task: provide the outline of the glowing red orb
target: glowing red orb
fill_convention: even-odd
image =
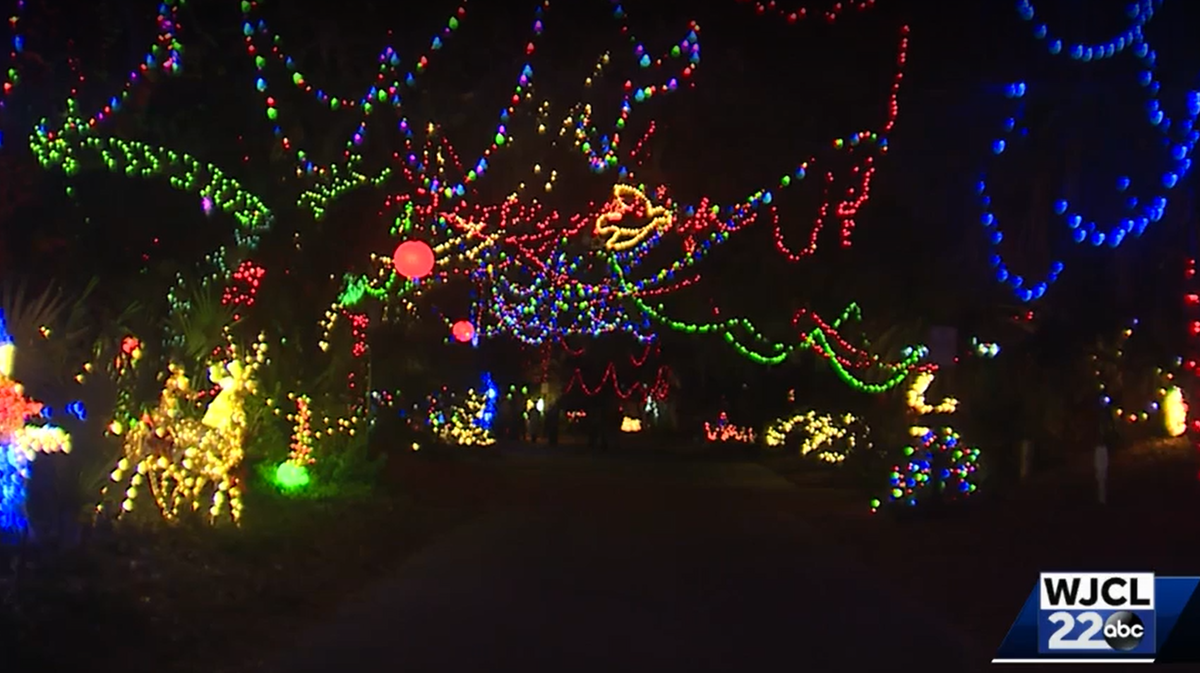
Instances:
[[[475,338],[476,331],[472,323],[465,320],[461,320],[454,323],[451,328],[452,336],[459,342],[465,343],[471,341]]]
[[[393,253],[393,264],[396,272],[408,279],[418,279],[427,275],[432,271],[435,261],[434,252],[427,243],[417,240],[410,240],[400,244]]]

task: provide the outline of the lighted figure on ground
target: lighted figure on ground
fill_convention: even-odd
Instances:
[[[432,407],[428,415],[430,426],[440,439],[447,444],[466,446],[489,446],[496,442],[492,429],[495,421],[499,393],[490,375],[484,374],[482,391],[468,390],[463,402],[444,411]]]
[[[1188,421],[1189,407],[1182,390],[1176,385],[1166,391],[1162,404],[1164,427],[1170,437],[1179,437],[1186,433],[1188,428]]]
[[[913,507],[921,500],[952,500],[969,496],[977,490],[981,451],[965,442],[952,426],[929,427],[915,424],[908,429],[912,442],[903,449],[903,455],[899,463],[893,466],[889,477],[890,489],[885,500],[874,499],[870,502],[872,511],[878,511],[886,503],[902,503]],[[954,398],[946,398],[935,404],[928,403],[925,396],[935,379],[934,372],[921,372],[913,381],[907,393],[907,406],[916,419],[929,415],[951,415],[957,411],[960,402]]]
[[[844,462],[849,453],[855,449],[860,437],[851,429],[858,419],[849,413],[837,416],[810,411],[777,420],[769,426],[764,433],[765,444],[769,447],[781,447],[785,445],[790,434],[795,431],[801,432],[800,455],[805,456],[814,454],[822,461],[833,464]]]
[[[21,535],[29,528],[25,511],[26,485],[31,475],[31,464],[40,453],[70,453],[71,443],[69,434],[57,426],[29,424],[31,420],[41,418],[45,408],[42,404],[27,397],[23,385],[12,379],[16,349],[4,323],[4,315],[0,311],[0,533]]]
[[[313,456],[314,438],[312,427],[312,418],[311,399],[306,395],[298,395],[288,394],[289,400],[293,401],[296,408],[294,413],[288,415],[288,420],[294,424],[288,459],[276,467],[273,477],[275,484],[285,491],[302,489],[312,483],[308,467],[316,462]]]
[[[705,435],[708,442],[721,443],[754,443],[756,437],[752,428],[736,426],[730,422],[726,413],[721,411],[715,423],[705,422],[704,427]]]
[[[242,487],[237,472],[243,460],[246,428],[245,398],[256,393],[258,368],[266,361],[267,345],[262,335],[258,341],[244,356],[235,345],[229,345],[230,359],[210,366],[207,376],[221,390],[200,414],[202,398],[180,366],[171,365],[157,407],[145,413],[123,433],[124,453],[111,475],[112,483],[125,487],[118,514],[134,511],[140,495],[148,492],[165,520],[174,521],[190,513],[200,513],[208,523],[216,523],[224,515],[237,524],[242,516]]]
[[[642,423],[640,419],[627,416],[623,417],[620,431],[627,433],[634,433],[641,432],[643,428]]]

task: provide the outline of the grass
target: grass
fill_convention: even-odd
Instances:
[[[937,608],[988,648],[998,646],[1042,570],[1106,570],[1153,571],[1161,575],[1193,574],[1200,547],[1191,519],[1200,503],[1200,484],[1197,480],[1196,451],[1176,444],[1174,451],[1168,446],[1144,447],[1115,458],[1110,469],[1108,505],[1097,504],[1094,476],[1086,467],[1067,469],[1039,478],[1003,496],[982,494],[976,501],[938,514],[900,518],[869,514],[862,499],[830,497],[811,522],[828,538],[880,572],[901,597]]]
[[[4,670],[119,670],[127,672],[252,671],[295,639],[298,629],[317,622],[350,594],[393,571],[404,557],[469,515],[465,511],[418,506],[403,498],[385,495],[329,501],[289,499],[261,489],[248,503],[241,528],[141,530],[123,527],[94,539],[82,548],[70,552],[12,555],[0,573],[0,655],[5,657]]]

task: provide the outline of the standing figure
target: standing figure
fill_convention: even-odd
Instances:
[[[1109,409],[1103,409],[1100,430],[1099,440],[1095,446],[1093,460],[1094,475],[1097,485],[1097,499],[1100,505],[1106,504],[1107,496],[1107,482],[1110,452],[1115,449],[1119,441],[1119,435],[1113,415]]]
[[[528,411],[528,417],[529,441],[533,444],[537,443],[542,430],[543,420],[542,406],[543,402],[540,398]]]

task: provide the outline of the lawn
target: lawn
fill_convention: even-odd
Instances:
[[[1200,571],[1200,529],[1192,518],[1200,505],[1200,483],[1197,479],[1196,451],[1187,447],[1157,451],[1152,447],[1113,459],[1107,505],[1096,503],[1094,476],[1083,467],[1043,475],[1008,494],[977,498],[975,503],[935,516],[898,518],[868,513],[864,503],[829,495],[835,506],[821,508],[822,514],[809,518],[825,535],[880,572],[904,599],[927,602],[967,630],[984,647],[998,647],[1041,571],[1066,570],[1152,571],[1164,575],[1193,575]]]
[[[246,518],[240,529],[167,529],[156,531],[121,529],[95,536],[75,552],[25,552],[19,557],[9,549],[0,576],[0,645],[6,671],[120,670],[128,672],[249,671],[296,639],[298,629],[313,623],[370,582],[390,574],[406,556],[470,515],[466,511],[417,505],[407,498],[382,495],[356,501],[299,501],[264,495],[247,503]]]

